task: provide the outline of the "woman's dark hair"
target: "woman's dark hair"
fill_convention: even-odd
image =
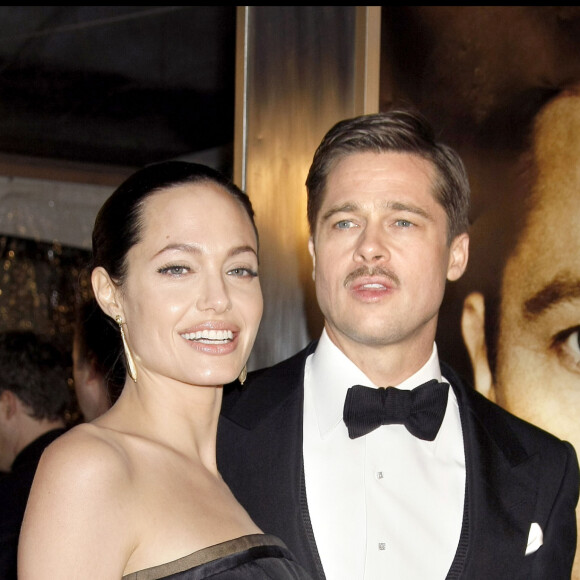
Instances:
[[[92,268],[102,266],[115,283],[121,285],[125,278],[127,270],[126,258],[130,249],[141,240],[143,206],[146,199],[157,192],[186,184],[209,182],[217,184],[237,200],[247,213],[257,236],[253,209],[247,194],[241,190],[228,178],[220,172],[205,165],[182,161],[167,161],[147,166],[133,174],[114,191],[101,208],[96,217],[92,238]]]
[[[90,365],[104,378],[111,405],[117,400],[124,386],[126,375],[126,370],[121,339],[117,324],[103,312],[93,296],[77,306],[74,331],[74,339],[76,346],[77,354],[84,363]]]

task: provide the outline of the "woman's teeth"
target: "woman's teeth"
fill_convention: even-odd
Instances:
[[[185,339],[192,341],[197,341],[209,343],[214,343],[216,342],[225,343],[233,340],[233,332],[230,330],[203,330],[190,333],[186,333],[182,335]]]

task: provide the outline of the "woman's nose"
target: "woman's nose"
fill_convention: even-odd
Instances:
[[[231,303],[228,288],[226,283],[221,276],[208,276],[202,285],[196,304],[198,310],[203,311],[212,310],[217,313],[227,312],[231,307]]]

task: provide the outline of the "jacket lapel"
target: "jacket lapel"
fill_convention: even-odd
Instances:
[[[309,525],[302,473],[302,421],[304,365],[307,357],[317,347],[315,341],[297,355],[271,368],[250,374],[245,388],[252,389],[252,397],[244,397],[244,389],[238,388],[225,399],[218,434],[218,456],[223,458],[220,470],[242,503],[259,526],[281,537],[302,562],[307,562],[314,577],[323,578],[316,548]],[[466,506],[461,538],[455,560],[448,578],[522,577],[522,559],[513,556],[525,552],[530,525],[533,521],[538,489],[537,485],[539,464],[537,456],[528,454],[511,428],[504,412],[494,406],[491,413],[489,401],[461,381],[452,370],[442,363],[443,375],[450,381],[458,400],[463,431],[466,460]],[[240,464],[240,455],[249,464],[258,463],[259,467],[238,472],[230,470],[228,455],[237,457],[235,464]],[[252,431],[262,431],[257,437],[246,436]],[[275,495],[268,492],[277,487]]]
[[[503,411],[490,413],[490,404],[479,393],[464,385],[450,369],[443,367],[443,375],[451,381],[458,400],[463,431],[466,462],[466,508],[464,525],[460,545],[466,546],[464,563],[461,577],[493,577],[500,570],[503,577],[521,577],[521,559],[513,556],[525,553],[530,525],[533,521],[538,491],[538,477],[539,461],[537,456],[528,454],[506,420],[506,416]]]
[[[315,342],[290,359],[268,369],[250,373],[243,389],[233,385],[226,387],[234,390],[225,397],[218,432],[218,457],[220,471],[242,505],[246,507],[250,515],[262,529],[282,538],[289,548],[303,564],[307,566],[313,578],[325,579],[310,524],[304,486],[302,440],[303,385],[305,360],[316,347]],[[252,397],[244,397],[245,389],[252,389]],[[236,471],[234,465],[243,465],[244,469]],[[228,461],[229,457],[235,457],[235,461]],[[253,463],[257,467],[248,469]]]

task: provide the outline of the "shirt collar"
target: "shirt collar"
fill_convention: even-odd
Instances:
[[[320,432],[323,436],[341,422],[343,417],[343,408],[348,388],[356,384],[379,388],[332,342],[324,328],[317,346],[316,350],[308,359],[306,370],[306,384],[311,393],[314,404]],[[434,378],[441,382],[441,373],[436,345],[434,342],[432,353],[425,365],[410,377],[398,385],[392,385],[402,389],[411,389]]]

